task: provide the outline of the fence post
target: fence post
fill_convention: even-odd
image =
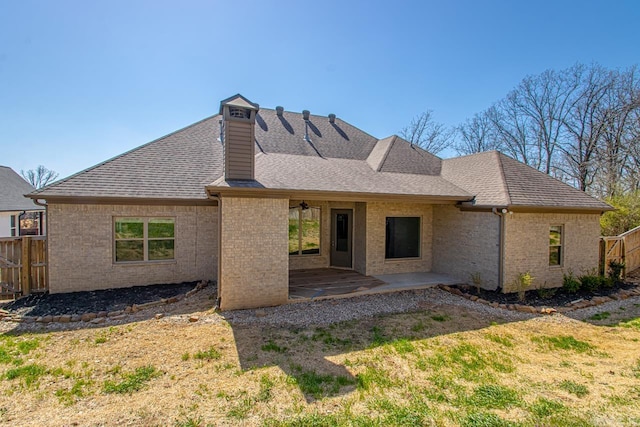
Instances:
[[[22,243],[21,276],[21,285],[22,295],[25,296],[30,294],[31,282],[30,284],[31,278],[31,238],[28,236],[21,237]]]

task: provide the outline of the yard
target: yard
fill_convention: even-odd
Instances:
[[[629,299],[618,312],[592,316],[588,323],[557,315],[514,321],[501,316],[501,310],[481,311],[470,306],[424,305],[416,312],[385,315],[316,327],[280,327],[257,323],[231,323],[211,311],[197,311],[198,321],[190,322],[186,316],[153,317],[109,327],[18,334],[9,332],[0,337],[0,421],[9,425],[172,425],[181,426],[232,425],[300,426],[315,425],[388,425],[495,426],[510,425],[597,426],[640,425],[640,299]],[[324,302],[328,311],[333,303]]]

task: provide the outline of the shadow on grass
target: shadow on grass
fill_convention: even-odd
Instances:
[[[416,312],[384,315],[362,320],[356,320],[332,324],[328,326],[303,328],[256,325],[231,325],[241,370],[248,371],[277,365],[287,376],[287,381],[298,386],[308,403],[327,397],[347,394],[359,389],[366,390],[372,383],[383,384],[389,379],[385,378],[387,370],[392,368],[387,362],[386,356],[410,357],[420,340],[485,328],[497,323],[505,323],[505,319],[498,315],[492,316],[459,306],[447,305],[434,305]],[[370,350],[378,352],[373,358],[367,357],[366,366],[353,367],[359,364],[359,351]],[[326,304],[327,311],[332,308],[331,303]],[[353,370],[360,371],[355,376]]]

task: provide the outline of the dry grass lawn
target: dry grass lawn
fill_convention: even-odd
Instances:
[[[596,326],[557,315],[508,324],[462,308],[444,307],[440,310],[401,314],[310,329],[265,328],[256,326],[232,327],[227,322],[193,323],[168,319],[147,320],[114,327],[30,334],[7,334],[0,336],[0,423],[17,426],[99,426],[314,425],[377,425],[498,426],[502,425],[597,426],[640,425],[640,319],[617,326]]]

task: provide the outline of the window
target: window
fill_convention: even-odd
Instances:
[[[116,218],[114,222],[115,258],[115,262],[131,262],[173,260],[174,256],[175,234],[175,218]]]
[[[549,233],[549,266],[558,266],[562,265],[562,248],[563,230],[563,226],[551,226]]]
[[[40,230],[41,220],[41,212],[26,212],[19,216],[20,236],[28,235],[32,235],[36,236],[41,234]]]
[[[402,258],[414,258],[420,256],[420,217],[386,217],[386,235],[385,258],[389,259]]]
[[[301,206],[291,207],[289,210],[289,255],[299,255],[320,254],[320,235],[321,209],[316,207],[309,207],[306,203],[302,203]]]
[[[17,229],[16,226],[17,221],[16,220],[17,215],[11,215],[10,218],[10,236],[15,238]]]

